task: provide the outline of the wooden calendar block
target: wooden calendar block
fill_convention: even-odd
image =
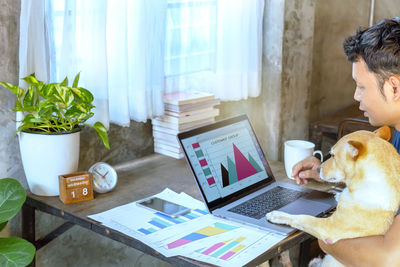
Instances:
[[[69,204],[77,202],[89,200],[93,199],[93,178],[91,173],[85,172],[79,172],[70,174],[63,175],[59,175],[59,188],[60,194],[59,196],[61,201],[66,204]]]

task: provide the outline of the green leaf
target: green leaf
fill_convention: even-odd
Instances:
[[[25,201],[26,197],[25,189],[22,186],[17,180],[10,178],[0,179],[0,223],[7,221],[17,214],[20,209]]]
[[[47,121],[47,120],[38,116],[34,116],[33,114],[29,114],[21,121],[24,123],[42,123]]]
[[[5,222],[0,223],[0,232],[4,229],[8,222],[9,221],[5,221]]]
[[[34,100],[35,95],[34,88],[33,86],[29,86],[29,87],[23,101],[24,107],[30,107],[34,105],[34,102],[35,98]]]
[[[75,88],[79,87],[78,86],[79,79],[80,77],[80,72],[77,72],[79,73],[75,76],[72,87]]]
[[[42,97],[46,98],[46,99],[50,98],[54,95],[55,89],[56,88],[54,88],[56,84],[54,83],[50,83],[52,84],[48,84],[43,87],[40,93]]]
[[[87,103],[76,103],[75,106],[83,113],[88,113],[90,112],[93,107],[94,109],[94,105]]]
[[[13,111],[17,112],[18,111],[23,111],[23,105],[22,105],[20,100],[17,99],[17,100],[14,107]]]
[[[61,86],[57,84],[54,86],[56,93],[54,96],[65,105],[66,108],[68,106],[73,102],[74,98],[73,94],[69,89],[69,88],[65,86]]]
[[[54,111],[55,113],[57,110],[56,104],[53,102],[48,100],[44,100],[39,103],[38,116],[43,117],[48,119],[52,117]]]
[[[97,133],[100,139],[105,146],[106,148],[110,149],[108,137],[106,128],[105,127],[101,122],[97,122],[93,125],[85,124],[85,126],[93,127]]]
[[[85,107],[85,103],[83,106],[82,104],[84,103],[74,103],[74,105],[70,108],[69,108],[65,114],[65,117],[74,119],[81,120],[85,121],[94,115],[93,112],[90,112],[91,107]]]
[[[34,73],[30,75],[23,78],[21,79],[23,80],[29,84],[29,85],[36,86],[40,83],[39,82],[35,77],[35,74]]]
[[[4,86],[6,88],[17,96],[17,98],[21,98],[24,95],[25,91],[25,90],[19,87],[18,86],[3,82],[0,82],[0,85]]]
[[[37,124],[26,122],[22,122],[18,128],[17,131],[21,132],[28,129],[33,129],[37,128],[36,125]]]
[[[75,96],[77,96],[77,99],[82,101],[83,102],[88,103],[92,103],[94,99],[93,94],[88,90],[84,88],[80,87],[77,88],[73,87],[71,89]]]
[[[68,77],[66,76],[64,80],[59,84],[62,86],[68,86]]]
[[[6,267],[25,266],[31,263],[34,257],[35,253],[35,247],[29,242],[20,238],[12,237],[10,238],[0,238],[0,266]]]

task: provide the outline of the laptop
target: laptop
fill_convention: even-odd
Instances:
[[[219,217],[258,227],[262,229],[285,235],[292,233],[296,230],[285,225],[272,224],[266,220],[265,214],[273,210],[285,211],[291,214],[306,214],[314,216],[322,216],[334,208],[337,204],[332,194],[309,189],[295,185],[276,181],[269,165],[248,119],[247,115],[241,115],[177,134],[179,141],[203,199],[210,213]]]

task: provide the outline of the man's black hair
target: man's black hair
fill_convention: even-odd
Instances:
[[[343,44],[345,53],[348,60],[354,63],[358,61],[360,57],[364,60],[370,71],[376,74],[381,92],[384,96],[383,89],[384,82],[392,75],[400,75],[400,17],[395,17],[390,19],[384,19],[379,21],[371,27],[364,29],[359,28],[355,34],[347,37]]]

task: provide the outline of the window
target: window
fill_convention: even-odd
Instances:
[[[165,77],[189,74],[204,71],[213,71],[215,67],[216,39],[216,24],[217,0],[172,0],[168,1],[167,16],[167,22],[165,58]]]
[[[75,77],[76,73],[81,72],[80,85],[92,91],[96,107],[94,119],[99,120],[106,126],[108,120],[121,125],[128,126],[131,120],[144,121],[150,118],[163,115],[163,93],[175,91],[194,90],[209,91],[222,100],[237,100],[258,96],[261,86],[262,24],[264,0],[114,0],[52,0],[43,2],[21,1],[20,39],[23,47],[20,51],[25,52],[20,59],[20,75],[25,76],[34,72],[52,80],[60,81],[66,76]],[[41,52],[40,56],[32,57],[31,54],[38,55],[37,51]],[[26,18],[31,17],[38,17],[35,21]]]

